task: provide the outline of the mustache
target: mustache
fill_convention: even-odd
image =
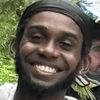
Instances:
[[[62,60],[61,58],[55,59],[47,59],[44,57],[40,56],[36,53],[34,52],[33,54],[33,52],[29,54],[25,57],[25,61],[33,65],[35,64],[39,64],[44,65],[56,67],[62,70],[66,69],[65,68],[66,66],[67,71],[69,69],[69,65]]]

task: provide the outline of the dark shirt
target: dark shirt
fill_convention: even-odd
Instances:
[[[96,86],[98,87],[92,88],[92,92],[93,92],[96,98],[96,100],[100,100],[100,86]]]

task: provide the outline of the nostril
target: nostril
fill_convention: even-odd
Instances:
[[[60,55],[59,54],[58,52],[54,50],[49,50],[44,48],[40,48],[39,47],[38,52],[41,57],[52,58],[56,58]]]

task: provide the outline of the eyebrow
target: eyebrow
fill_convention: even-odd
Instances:
[[[75,34],[77,33],[73,33],[69,31],[62,31],[61,33],[63,34],[65,38],[68,37],[75,39],[73,40],[78,40],[78,38]]]
[[[38,29],[43,30],[47,30],[47,27],[37,24],[29,26],[29,29],[27,30],[35,28]]]

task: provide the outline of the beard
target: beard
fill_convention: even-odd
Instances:
[[[75,70],[72,72],[71,72],[69,76],[68,76],[64,79],[60,81],[55,83],[54,85],[50,86],[46,87],[48,86],[45,86],[38,84],[35,82],[31,81],[29,76],[25,74],[25,71],[24,71],[20,55],[18,53],[15,57],[16,72],[18,75],[18,85],[21,89],[22,91],[26,93],[26,92],[31,95],[43,96],[47,95],[45,96],[49,95],[53,95],[53,94],[58,92],[60,91],[67,90],[74,80],[79,68],[79,66],[77,66]]]

